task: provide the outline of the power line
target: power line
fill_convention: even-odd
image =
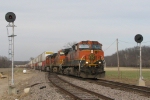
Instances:
[[[105,51],[113,45],[116,41],[116,39],[111,45],[104,50]]]
[[[120,40],[119,39],[120,42],[129,43],[129,42],[124,41]]]
[[[133,44],[132,43],[120,40],[118,41],[122,42],[127,43],[129,44]],[[149,43],[150,41],[145,41],[147,42],[141,42],[144,43]]]
[[[146,43],[150,42],[150,41],[145,41],[147,42],[143,42],[141,43]]]
[[[133,44],[133,43],[121,40],[117,40],[120,41],[117,43],[121,42],[129,44]],[[116,40],[104,50],[105,51],[111,47],[116,41]],[[150,42],[150,41],[145,41],[147,42],[143,42],[141,43],[146,43]]]

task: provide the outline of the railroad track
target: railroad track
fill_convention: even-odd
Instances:
[[[150,88],[148,87],[139,86],[127,84],[118,82],[111,81],[102,79],[97,79],[99,80],[87,80],[90,82],[105,86],[112,88],[113,88],[117,89],[115,88],[123,90],[134,91],[134,92],[142,94],[142,95],[150,97]]]
[[[51,83],[66,93],[72,97],[73,99],[78,100],[101,100],[99,99],[106,100],[115,100],[112,98],[108,97],[101,94],[99,94],[97,93],[83,88],[72,84],[60,78],[55,74],[54,73],[50,73],[48,78]]]
[[[112,89],[116,89],[126,91],[137,93],[139,93],[139,95],[142,95],[150,98],[150,88],[148,87],[139,86],[127,84],[125,83],[123,83],[112,81],[107,80],[103,79],[93,79],[95,80],[91,79],[85,79],[77,77],[71,76],[66,76],[69,77],[74,78],[79,80],[83,80],[88,82],[100,85],[112,88]]]

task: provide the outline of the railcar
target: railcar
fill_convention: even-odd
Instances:
[[[54,68],[55,64],[55,58],[57,54],[58,53],[53,53],[52,55],[48,55],[46,58],[46,65],[50,70],[48,71],[53,72],[57,72],[55,70],[57,69]]]
[[[44,52],[33,59],[31,60],[29,64],[30,64],[31,68],[37,69],[38,70],[47,71],[49,69],[46,65],[46,58],[49,54],[50,55],[54,53],[50,51],[46,51]]]

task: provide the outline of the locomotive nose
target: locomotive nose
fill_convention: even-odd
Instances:
[[[92,52],[89,56],[89,60],[93,61],[94,59],[95,61],[95,56]]]

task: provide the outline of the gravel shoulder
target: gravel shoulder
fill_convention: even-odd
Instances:
[[[14,74],[15,83],[16,91],[18,91],[18,93],[16,94],[8,94],[8,85],[9,81],[8,83],[9,78],[8,77],[4,79],[0,79],[0,100],[16,100],[14,99],[19,100],[65,100],[62,93],[59,93],[59,90],[48,83],[47,82],[45,79],[45,74],[44,72],[36,71],[38,70],[28,69],[26,74],[23,74],[23,69],[15,69]],[[24,93],[24,89],[26,88],[30,88],[30,92],[28,93]]]

